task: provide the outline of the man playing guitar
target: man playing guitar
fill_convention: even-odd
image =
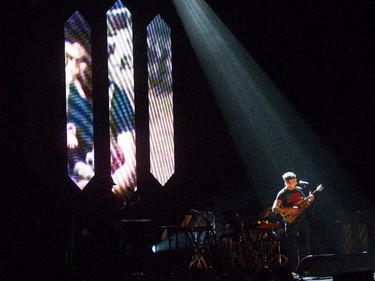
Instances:
[[[288,172],[282,175],[285,185],[278,193],[272,207],[272,211],[276,213],[280,213],[284,218],[286,222],[286,255],[288,259],[288,263],[290,270],[295,271],[299,261],[303,257],[309,254],[310,248],[310,235],[308,225],[302,210],[306,209],[314,199],[314,195],[310,192],[309,196],[306,197],[301,187],[297,186],[297,178],[295,174],[291,172]]]

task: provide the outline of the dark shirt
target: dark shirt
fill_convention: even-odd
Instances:
[[[112,108],[110,113],[112,121],[111,127],[112,133],[116,136],[121,133],[134,130],[134,119],[135,115],[128,97],[125,91],[118,86],[114,82],[114,89],[113,96],[111,102],[112,103],[111,108]]]
[[[86,157],[87,153],[93,149],[94,142],[93,135],[93,113],[92,100],[81,97],[77,89],[76,85],[72,83],[69,88],[69,92],[67,113],[67,123],[71,123],[75,126],[76,130],[76,135],[78,142],[78,147],[74,149],[68,149],[68,170],[70,178],[76,178],[74,170],[75,164],[78,162],[86,162]]]
[[[92,110],[93,112],[92,102],[90,99],[82,98],[79,93],[75,85],[71,83],[70,88],[70,93],[68,99],[68,107],[67,122],[75,124],[77,137],[80,147],[85,153],[91,150],[93,146],[93,117]]]
[[[282,188],[278,193],[276,198],[277,200],[281,200],[282,202],[280,207],[285,208],[292,207],[296,205],[296,201],[297,203],[301,198],[306,197],[302,190],[302,188],[297,186],[294,190],[291,190],[287,189],[287,187]]]

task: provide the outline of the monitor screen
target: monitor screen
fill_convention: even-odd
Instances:
[[[149,112],[150,171],[163,187],[166,183],[175,172],[174,144],[173,103],[172,74],[171,30],[159,14],[153,20],[147,27],[147,44],[148,66],[148,90]]]
[[[134,191],[137,185],[136,169],[135,116],[134,93],[133,56],[133,44],[132,21],[131,14],[121,1],[117,1],[107,12],[107,40],[108,62],[108,71],[109,87],[108,92],[109,96],[110,128],[111,172],[114,181],[117,185],[113,191],[125,200],[129,190]]]
[[[69,177],[73,180],[80,189],[83,189],[87,183],[95,174],[94,155],[93,120],[92,87],[91,39],[90,27],[81,14],[77,11],[67,20],[64,27],[65,49],[65,71],[66,87],[67,149],[67,168]]]

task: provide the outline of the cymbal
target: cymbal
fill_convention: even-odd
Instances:
[[[250,224],[251,227],[257,229],[275,229],[279,227],[279,224],[277,223],[272,223],[267,221],[269,220],[264,220],[266,221],[258,221],[254,223]]]
[[[262,222],[255,228],[262,229],[275,229],[279,227],[280,226],[276,223],[268,223]]]
[[[258,218],[266,218],[275,216],[275,214],[276,213],[272,212],[272,207],[269,207],[258,215]]]

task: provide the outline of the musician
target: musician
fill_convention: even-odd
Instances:
[[[300,199],[306,198],[307,204],[311,204],[314,199],[314,195],[310,193],[307,198],[304,194],[301,187],[297,186],[297,176],[292,172],[287,172],[282,175],[285,185],[278,193],[272,207],[272,211],[276,213],[285,214],[286,209],[287,211],[293,214],[300,214],[293,222],[289,223],[285,220],[286,248],[286,255],[288,259],[288,266],[291,271],[296,271],[299,260],[308,255],[310,250],[310,235],[308,225],[304,213],[301,213],[300,207],[296,204],[302,200]]]

